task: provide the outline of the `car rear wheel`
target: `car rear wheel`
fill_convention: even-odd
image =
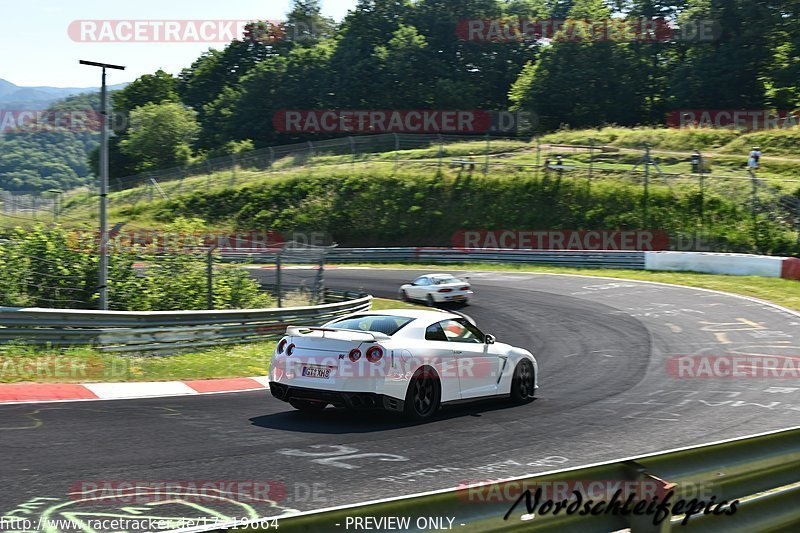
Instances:
[[[290,400],[289,403],[292,407],[300,411],[307,412],[318,412],[323,410],[327,405],[327,404],[320,402],[316,402],[304,400]]]
[[[428,293],[427,297],[426,302],[429,307],[435,307],[435,301],[432,295]]]
[[[439,409],[440,403],[441,390],[439,380],[433,371],[426,369],[420,369],[411,380],[407,393],[404,406],[405,415],[410,419],[419,421],[428,419],[434,416]]]
[[[535,382],[534,369],[532,363],[527,359],[520,362],[516,367],[512,381],[511,390],[511,400],[516,403],[526,403],[532,401],[535,396]]]

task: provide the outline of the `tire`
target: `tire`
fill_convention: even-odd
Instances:
[[[525,359],[519,363],[515,369],[512,380],[510,397],[512,402],[519,404],[527,403],[531,401],[535,398],[535,378],[533,365],[529,360]]]
[[[426,299],[426,303],[428,307],[435,307],[435,305],[436,303],[431,294],[428,294]]]
[[[422,369],[417,371],[411,380],[408,389],[405,400],[404,411],[406,418],[416,421],[422,421],[427,420],[435,416],[439,409],[441,397],[441,388],[439,380],[435,373],[429,369]]]
[[[401,290],[401,300],[405,302],[410,302],[411,300],[408,295],[408,294],[405,290]]]
[[[289,400],[289,404],[294,408],[300,411],[305,412],[319,412],[323,410],[328,405],[320,402],[315,402],[304,400]]]

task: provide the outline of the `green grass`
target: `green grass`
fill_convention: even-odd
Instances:
[[[601,269],[589,269],[527,265],[480,264],[455,264],[451,265],[431,264],[382,264],[366,263],[357,266],[367,266],[375,268],[440,270],[453,271],[463,270],[472,271],[505,271],[560,274],[568,274],[617,278],[657,282],[716,290],[762,299],[800,312],[800,281],[752,276],[734,276],[684,272],[662,272],[635,270]],[[343,267],[356,265],[348,264]]]
[[[37,349],[27,346],[9,345],[0,347],[0,383],[38,382],[43,383],[130,382],[145,382],[262,376],[267,374],[271,356],[274,351],[277,339],[261,342],[237,344],[172,355],[119,355],[104,353],[88,347],[68,349]],[[419,306],[391,300],[373,299],[373,309],[412,308]]]

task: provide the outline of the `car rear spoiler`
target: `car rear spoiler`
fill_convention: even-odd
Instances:
[[[290,336],[303,336],[313,332],[321,332],[323,339],[326,335],[326,333],[334,333],[355,334],[372,339],[366,342],[376,342],[380,340],[387,340],[392,338],[388,335],[377,332],[337,328],[312,327],[300,326],[291,326],[286,329],[286,334]]]

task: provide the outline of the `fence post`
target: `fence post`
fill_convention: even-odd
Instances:
[[[490,149],[490,145],[491,139],[489,134],[487,131],[486,136],[486,144],[485,159],[485,163],[483,173],[485,177],[488,173],[489,167]]]
[[[232,164],[231,168],[232,172],[231,181],[231,185],[235,185],[237,178],[236,166],[237,166],[236,154],[231,154],[231,160]]]
[[[356,157],[355,142],[352,136],[349,136],[348,139],[350,145],[351,153],[351,165],[353,171],[355,169]]]
[[[269,167],[271,173],[273,171],[273,167],[275,160],[275,154],[274,150],[270,145],[269,150],[270,158],[269,163]]]
[[[648,215],[649,193],[649,183],[650,161],[650,149],[649,145],[645,145],[645,157],[644,166],[645,164],[644,179],[643,204],[643,224],[642,229],[646,230],[648,226]]]
[[[757,221],[757,188],[758,184],[756,176],[752,168],[748,168],[748,172],[751,178],[751,216],[753,229],[754,247],[754,251],[758,253],[759,247],[759,237]]]
[[[444,152],[443,141],[441,133],[438,134],[439,152],[439,156],[438,169],[439,173],[441,173],[443,161]]]
[[[536,157],[535,176],[534,178],[538,180],[540,168],[540,162],[541,148],[540,139],[539,135],[536,135]]]
[[[281,273],[282,265],[280,253],[276,254],[276,284],[277,302],[278,308],[282,308],[282,294]]]
[[[393,133],[393,134],[395,141],[395,156],[394,171],[396,174],[398,170],[399,160],[400,142],[400,138],[397,133]]]
[[[589,167],[588,176],[590,180],[593,176],[593,162],[594,142],[594,138],[590,139],[590,156]]]
[[[698,150],[697,154],[699,159],[698,161],[699,183],[699,225],[702,230],[704,223],[704,159],[701,153]]]
[[[311,167],[311,160],[314,156],[314,146],[312,141],[308,141],[308,151],[307,162]]]
[[[215,245],[208,249],[207,256],[207,295],[208,309],[213,311],[214,307],[213,282],[213,272],[214,264],[213,253],[218,246]]]

